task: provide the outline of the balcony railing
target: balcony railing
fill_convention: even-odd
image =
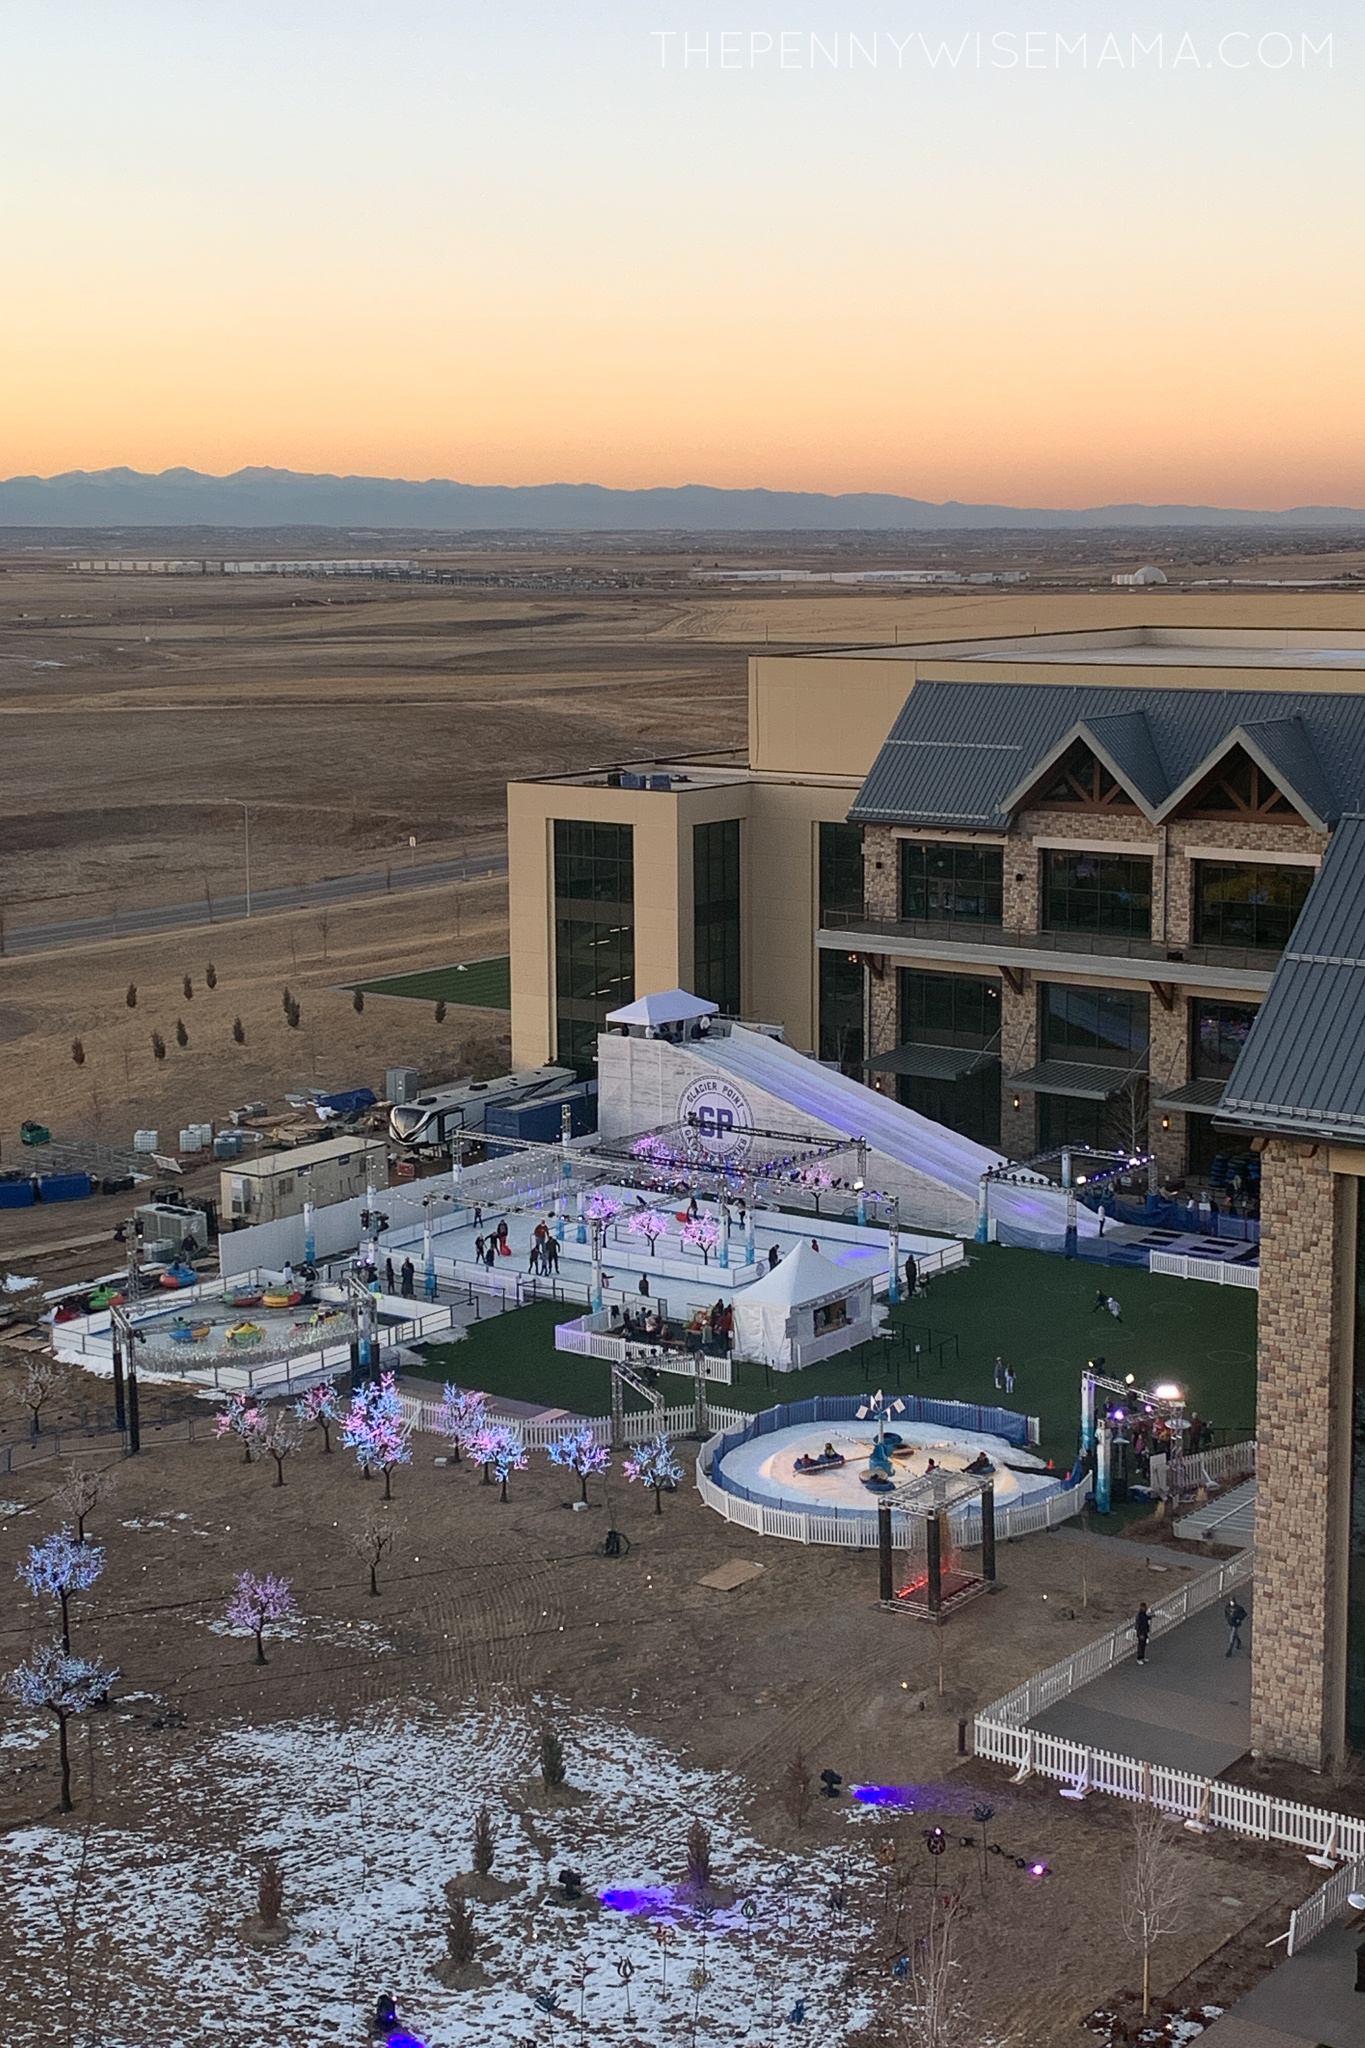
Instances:
[[[1252,949],[1189,945],[1175,946],[1109,934],[1084,932],[1021,931],[974,921],[879,918],[859,913],[828,911],[823,922],[823,930],[986,948],[1052,952],[1089,957],[1121,958],[1155,965],[1178,964],[1256,971],[1270,974],[1278,963],[1282,948]]]

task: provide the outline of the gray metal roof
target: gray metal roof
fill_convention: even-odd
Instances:
[[[1118,1095],[1133,1076],[1129,1070],[1049,1058],[1024,1071],[1009,1077],[1009,1087],[1034,1093],[1064,1095],[1099,1101],[1107,1101]]]
[[[890,1073],[916,1078],[956,1083],[988,1063],[999,1065],[999,1049],[967,1049],[931,1043],[912,1042],[904,1044],[862,1062],[865,1071]]]
[[[1262,1130],[1295,1131],[1314,1136],[1365,1139],[1365,815],[1342,817],[1281,961],[1224,1092],[1219,1120]]]
[[[1365,694],[1211,690],[920,681],[913,689],[848,815],[852,821],[1003,830],[1022,796],[1074,737],[1084,737],[1154,823],[1167,815],[1234,744],[1243,746],[1311,822],[1325,830],[1346,812],[1365,811]]]

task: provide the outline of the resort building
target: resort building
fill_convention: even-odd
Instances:
[[[722,1014],[780,1026],[786,1042],[983,1145],[1019,1159],[1069,1141],[1152,1148],[1162,1181],[1223,1190],[1240,1205],[1255,1204],[1256,1157],[1213,1114],[1340,814],[1365,802],[1365,631],[1333,625],[1345,599],[1295,600],[1293,631],[1260,599],[1025,600],[993,598],[954,608],[959,621],[1031,619],[1033,631],[752,660],[748,756],[652,761],[509,785],[513,1056],[518,1065],[556,1061],[591,1073],[606,1014],[635,996],[680,985],[717,1003]],[[1103,627],[1081,622],[1140,607],[1150,617]]]

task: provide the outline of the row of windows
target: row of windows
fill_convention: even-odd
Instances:
[[[1313,879],[1313,869],[1303,865],[1194,861],[1193,943],[1234,948],[1278,951],[1284,949]],[[1091,933],[1142,939],[1151,938],[1152,863],[1149,857],[1047,848],[1041,854],[1041,929],[1054,933]],[[900,917],[929,923],[1001,926],[1003,914],[1003,850],[955,843],[900,842]],[[822,912],[825,906],[825,866],[822,858]]]
[[[557,1057],[581,1073],[592,1073],[598,1036],[609,1012],[633,1000],[635,991],[634,851],[632,826],[585,820],[554,821],[554,864]],[[741,852],[739,820],[722,820],[693,828],[694,941],[693,992],[716,1003],[723,1014],[739,1015],[741,1000]]]

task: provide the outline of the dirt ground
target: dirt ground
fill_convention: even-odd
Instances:
[[[412,1065],[431,1079],[468,1071],[481,1055],[505,1061],[510,1045],[507,1013],[449,1007],[442,1024],[425,1002],[369,995],[358,1015],[346,983],[386,972],[485,957],[506,951],[506,883],[492,879],[423,890],[396,899],[367,901],[39,955],[0,960],[0,1158],[7,1167],[24,1164],[18,1125],[30,1116],[48,1125],[56,1137],[83,1137],[127,1148],[136,1128],[158,1129],[162,1149],[174,1154],[180,1129],[190,1120],[224,1120],[230,1108],[252,1099],[282,1109],[284,1094],[305,1086],[369,1086],[382,1095],[387,1065]],[[84,1203],[46,1210],[0,1212],[0,1250],[82,1231],[96,1205]],[[281,998],[287,986],[301,1006],[299,1028],[288,1027]],[[154,1057],[152,1033],[166,1045],[164,1060]],[[183,1019],[189,1043],[179,1047],[175,1027]],[[204,970],[212,961],[217,987],[208,989]],[[71,1057],[76,1038],[85,1052],[82,1066]],[[235,1019],[243,1021],[245,1043],[233,1039]],[[137,986],[136,1008],[126,1005],[129,984]],[[190,976],[194,995],[184,998],[184,976]]]
[[[265,1727],[327,1712],[344,1726],[419,1710],[554,1701],[562,1714],[606,1714],[696,1765],[739,1774],[751,1830],[787,1854],[838,1850],[880,1930],[872,1947],[895,1955],[896,1883],[931,1884],[923,1831],[941,1817],[951,1843],[940,1874],[970,1905],[962,1980],[983,2032],[1028,2048],[1081,2048],[1080,2019],[1133,1980],[1117,1917],[1130,1814],[1119,1802],[1064,1803],[1045,1781],[1014,1787],[1003,1772],[957,1755],[959,1719],[1122,1616],[1156,1584],[1143,1557],[1063,1531],[1004,1548],[999,1594],[973,1602],[939,1629],[875,1609],[875,1558],[748,1537],[707,1512],[687,1480],[662,1511],[615,1474],[587,1515],[566,1512],[577,1487],[536,1453],[504,1505],[468,1466],[437,1469],[438,1441],[416,1437],[412,1467],[396,1472],[391,1510],[403,1534],[376,1601],[346,1537],[380,1492],[344,1453],[323,1456],[316,1437],[287,1465],[285,1486],[225,1444],[162,1445],[118,1466],[118,1498],[93,1519],[109,1554],[104,1580],[76,1611],[77,1647],[120,1665],[118,1693],[152,1695],[154,1705],[92,1719],[98,1821],[111,1827],[136,1816],[148,1773],[169,1784],[217,1731],[244,1718]],[[1165,1993],[1251,1923],[1287,1910],[1310,1890],[1301,1858],[1218,1836],[1180,1838],[1195,1887],[1187,1929],[1157,1952],[1154,1987]],[[273,1646],[262,1670],[249,1644],[207,1630],[242,1567],[285,1573],[312,1628]],[[818,1800],[799,1834],[783,1812],[778,1781],[798,1748],[814,1773],[831,1767],[848,1783],[914,1787],[914,1809],[851,1821],[848,1803]],[[10,1582],[22,1548],[53,1524],[51,1463],[9,1476],[0,1538],[0,1582]],[[0,1829],[54,1820],[56,1745],[5,1753]],[[10,1667],[26,1654],[40,1621],[26,1597],[9,1600],[0,1619],[0,1662]],[[762,1563],[761,1575],[730,1593],[701,1586],[702,1576],[736,1557]],[[226,1893],[248,1895],[240,1846],[226,1835],[220,1846]],[[380,1658],[348,1643],[346,1630],[379,1622],[392,1650]],[[226,1827],[209,1786],[184,1827]],[[624,1559],[599,1554],[610,1521],[631,1539]],[[24,1988],[0,1967],[0,2002],[22,2010]],[[88,1800],[83,1732],[75,1768],[78,1808]],[[897,1842],[899,1881],[874,1856],[889,1838]],[[1046,1862],[1046,1879],[1028,1880],[1013,1857]],[[981,1836],[1004,1851],[981,1876]],[[1218,1996],[1212,1967],[1199,1978],[1202,1997]],[[1080,1606],[1083,1561],[1091,1600]]]

